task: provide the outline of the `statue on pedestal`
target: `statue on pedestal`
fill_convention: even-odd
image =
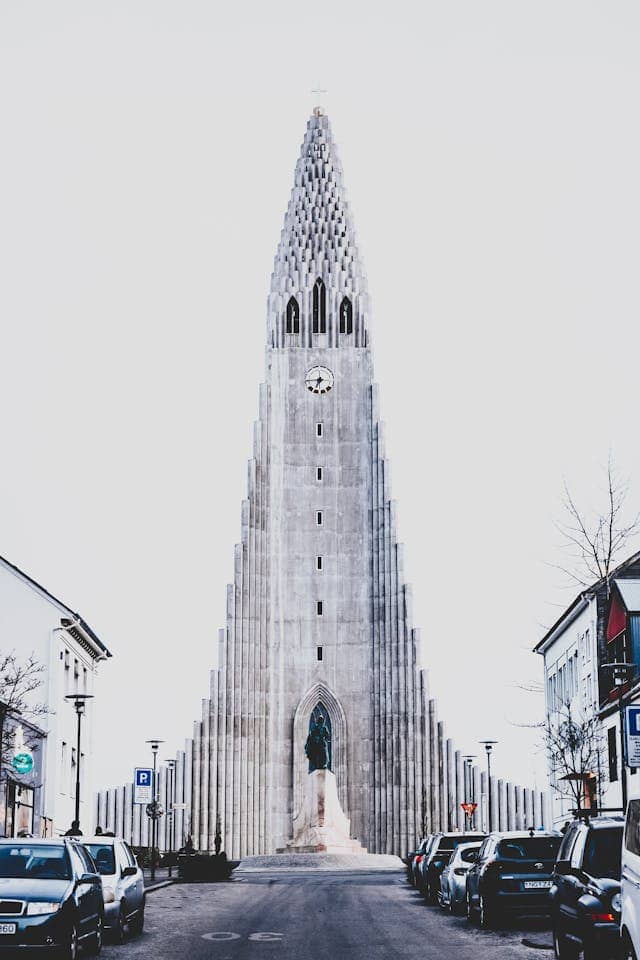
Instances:
[[[319,705],[313,712],[311,717],[309,731],[305,746],[305,752],[309,762],[309,774],[315,770],[331,769],[331,730]]]

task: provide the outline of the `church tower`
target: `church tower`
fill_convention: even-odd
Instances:
[[[436,828],[437,756],[424,676],[419,663],[417,631],[411,625],[411,592],[404,579],[401,547],[397,541],[372,363],[369,300],[341,170],[328,119],[318,107],[308,122],[276,256],[268,301],[266,362],[248,476],[248,495],[242,506],[242,537],[236,548],[233,583],[227,589],[227,625],[220,633],[219,666],[211,674],[211,694],[195,727],[192,771],[192,833],[199,849],[212,849],[217,823],[221,824],[224,848],[231,858],[275,852],[291,839],[293,818],[300,809],[308,770],[304,747],[313,712],[321,708],[331,733],[330,762],[342,808],[351,822],[351,835],[372,853],[406,853],[427,820]]]

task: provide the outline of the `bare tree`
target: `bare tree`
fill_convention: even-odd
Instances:
[[[600,768],[603,742],[602,732],[596,715],[585,717],[573,710],[568,700],[545,725],[544,744],[556,789],[560,794],[570,797],[577,809],[594,805],[596,784],[601,785],[602,772]]]
[[[0,779],[5,765],[10,762],[13,751],[14,730],[16,725],[21,719],[28,722],[33,722],[49,712],[46,704],[34,702],[32,694],[43,685],[44,666],[38,662],[33,654],[21,661],[14,651],[7,653],[0,653]],[[25,732],[25,744],[30,747],[35,744],[28,728]]]
[[[620,478],[611,454],[608,458],[606,470],[606,488],[604,500],[600,507],[588,515],[579,508],[565,479],[563,501],[564,519],[555,524],[562,536],[570,558],[570,562],[567,566],[555,565],[577,583],[585,587],[595,580],[608,580],[611,572],[640,529],[640,512],[630,515],[625,508],[629,487],[628,481]]]

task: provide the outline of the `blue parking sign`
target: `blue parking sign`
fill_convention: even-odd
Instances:
[[[626,760],[627,766],[634,767],[640,766],[640,706],[627,706],[625,710],[626,742]]]
[[[133,802],[136,804],[144,804],[149,803],[152,799],[152,784],[153,772],[151,768],[135,768],[134,773],[134,791]]]

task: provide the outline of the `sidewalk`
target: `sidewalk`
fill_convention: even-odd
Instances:
[[[169,877],[169,868],[165,867],[158,867],[155,872],[155,879],[152,883],[151,876],[151,872],[150,868],[144,868],[144,878],[145,890],[148,892],[155,889],[163,887],[177,880],[178,872],[177,866],[172,868],[172,877]]]

